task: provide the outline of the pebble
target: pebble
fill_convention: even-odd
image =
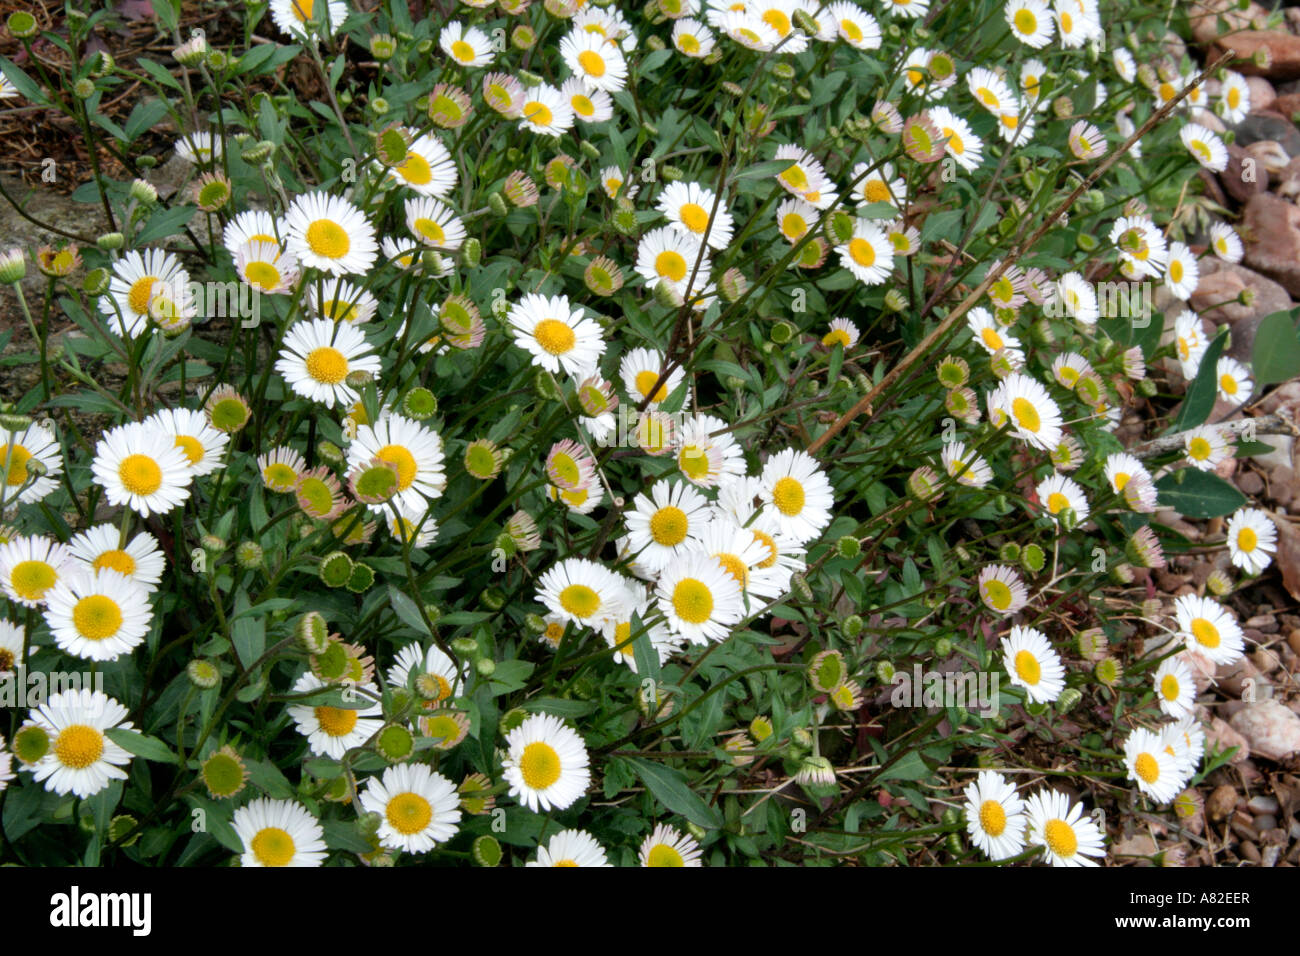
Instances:
[[[1277,826],[1277,822],[1276,817],[1270,814],[1263,814],[1255,817],[1253,823],[1255,829],[1260,832],[1271,831],[1275,830]],[[1277,832],[1281,834],[1285,843],[1285,831],[1278,830]]]
[[[1206,802],[1206,813],[1209,819],[1216,822],[1226,819],[1236,806],[1238,798],[1235,788],[1229,784],[1223,784],[1216,788],[1210,795]]]
[[[1253,813],[1257,815],[1270,814],[1276,814],[1279,808],[1279,803],[1276,797],[1266,794],[1257,794],[1248,801],[1247,808]]]

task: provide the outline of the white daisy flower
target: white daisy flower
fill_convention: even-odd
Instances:
[[[1124,452],[1117,452],[1108,456],[1104,465],[1105,478],[1115,493],[1122,493],[1130,481],[1136,478],[1147,481],[1151,481],[1152,477],[1149,472],[1139,459],[1132,455]]]
[[[581,626],[600,627],[606,619],[616,619],[623,612],[619,601],[625,592],[621,577],[601,564],[584,558],[568,558],[559,562],[540,576],[536,599],[545,605],[551,613]]]
[[[586,831],[574,829],[565,829],[553,835],[545,846],[539,846],[536,859],[525,864],[526,867],[611,867],[604,850],[596,840]]]
[[[659,609],[664,615],[671,630],[693,644],[724,641],[730,634],[731,628],[744,617],[744,603],[739,583],[716,559],[699,552],[690,552],[662,570],[655,591]]]
[[[293,255],[285,251],[277,243],[258,240],[252,240],[234,251],[236,271],[242,281],[258,294],[281,295],[290,293],[299,277],[298,264]]]
[[[560,89],[561,95],[565,97],[571,108],[577,121],[585,123],[603,123],[613,117],[613,100],[607,91],[590,88],[583,79],[576,77],[565,80]]]
[[[648,569],[658,571],[679,558],[688,550],[689,542],[701,533],[710,508],[708,500],[686,481],[661,480],[655,483],[648,493],[639,494],[633,501],[633,509],[625,513],[625,522],[630,542],[639,562]]]
[[[1092,371],[1090,363],[1082,356],[1074,352],[1069,352],[1059,356],[1053,361],[1052,372],[1055,379],[1061,386],[1072,390],[1082,376]]]
[[[1216,256],[1227,262],[1236,263],[1241,261],[1243,254],[1243,246],[1240,238],[1234,228],[1227,223],[1215,222],[1210,225],[1209,230],[1211,248]]]
[[[321,824],[313,815],[296,802],[259,797],[234,812],[231,823],[244,848],[239,864],[244,867],[317,867],[322,865],[328,853]],[[306,0],[287,0],[302,3]]]
[[[379,302],[369,291],[341,278],[324,281],[319,290],[316,283],[307,288],[307,306],[312,315],[338,322],[347,322],[357,325],[365,324],[375,315]]]
[[[853,224],[852,235],[848,242],[836,248],[841,265],[852,273],[855,277],[868,286],[879,285],[887,281],[892,272],[894,256],[893,247],[884,231],[875,222],[855,217]]]
[[[377,833],[380,844],[385,847],[414,854],[426,853],[455,836],[461,819],[460,795],[452,782],[423,764],[407,763],[386,768],[382,777],[371,777],[358,797],[365,812],[378,814],[382,817]]]
[[[336,403],[350,407],[360,400],[360,393],[347,382],[348,375],[362,371],[376,377],[380,370],[380,360],[373,352],[362,331],[351,323],[336,323],[328,319],[319,318],[295,322],[285,335],[280,355],[274,367],[295,393],[332,409]]]
[[[567,296],[547,296],[529,292],[517,303],[511,306],[507,318],[513,330],[515,344],[531,353],[535,364],[553,373],[563,371],[579,379],[587,377],[594,369],[606,347],[600,327],[593,319],[585,317],[581,309],[573,308]]]
[[[70,655],[94,661],[113,661],[142,643],[149,632],[153,616],[148,594],[142,585],[110,568],[96,573],[78,570],[64,576],[47,592],[44,616],[56,645]]]
[[[33,422],[20,432],[0,428],[0,510],[8,510],[12,505],[40,501],[59,486],[58,478],[63,472],[63,460],[59,444],[53,432],[41,424]],[[44,473],[38,476],[34,473],[37,469],[28,466],[33,462],[38,463]]]
[[[310,35],[309,24],[314,23],[323,35],[332,36],[337,32],[347,17],[348,9],[343,0],[270,0],[270,10],[273,21],[282,32],[297,39],[307,39]]]
[[[1251,111],[1251,98],[1249,85],[1244,76],[1234,71],[1227,71],[1220,90],[1219,113],[1227,124],[1234,126],[1242,122]]]
[[[224,452],[229,442],[229,435],[212,427],[207,418],[202,412],[190,409],[180,408],[161,410],[145,420],[145,424],[154,426],[173,437],[175,445],[184,452],[191,472],[195,477],[209,474],[223,465]]]
[[[708,279],[712,267],[707,252],[701,255],[702,247],[697,239],[670,226],[665,226],[647,231],[638,242],[636,272],[645,281],[647,288],[651,289],[663,282],[672,289],[678,299],[684,301],[712,291]]]
[[[1085,817],[1082,803],[1071,805],[1069,797],[1057,791],[1046,790],[1031,795],[1026,799],[1025,808],[1028,822],[1027,837],[1029,844],[1043,847],[1048,861],[1055,867],[1098,866],[1093,857],[1104,857],[1104,834],[1092,820]]]
[[[1161,742],[1166,753],[1174,757],[1177,763],[1179,778],[1177,789],[1181,789],[1187,785],[1195,775],[1205,751],[1205,732],[1199,721],[1193,715],[1182,717],[1178,722],[1164,725],[1161,730]]]
[[[674,47],[683,55],[696,59],[707,58],[715,49],[716,41],[711,30],[698,20],[688,17],[674,21],[671,39]]]
[[[786,593],[792,572],[773,557],[774,551],[753,529],[740,526],[730,516],[719,514],[715,510],[713,518],[705,525],[698,542],[692,545],[691,549],[708,555],[718,562],[736,581],[741,588],[747,612],[755,612],[767,602]],[[791,540],[782,536],[787,543]]]
[[[1077,272],[1067,272],[1055,284],[1055,299],[1064,313],[1086,326],[1094,326],[1101,315],[1094,287]]]
[[[1115,245],[1121,257],[1122,262],[1128,264],[1135,272],[1137,277],[1159,278],[1163,274],[1168,252],[1164,235],[1149,218],[1138,216],[1125,216],[1115,221],[1108,238]]]
[[[418,196],[406,200],[404,208],[406,225],[412,236],[427,247],[440,251],[453,252],[459,249],[465,241],[467,233],[463,222],[450,207],[438,200],[427,196]]]
[[[458,22],[446,23],[440,32],[438,41],[440,48],[460,66],[466,68],[478,68],[488,65],[493,61],[495,54],[491,38],[481,29]]]
[[[1179,300],[1186,301],[1195,291],[1199,282],[1199,268],[1196,257],[1184,243],[1175,241],[1169,244],[1164,286]]]
[[[544,713],[538,713],[525,718],[521,724],[506,735],[507,755],[503,761],[503,776],[512,797],[535,812],[566,809],[583,796],[590,782],[589,757],[582,737],[557,717]]]
[[[880,26],[873,16],[856,5],[846,0],[837,0],[826,7],[825,14],[831,20],[839,38],[855,49],[862,50],[871,50],[880,48],[882,36]]]
[[[1230,356],[1221,356],[1216,363],[1216,376],[1218,393],[1225,401],[1239,405],[1245,403],[1253,393],[1254,385],[1249,368]]]
[[[1053,474],[1039,482],[1034,490],[1042,508],[1059,523],[1061,513],[1067,509],[1074,510],[1077,525],[1087,521],[1090,511],[1083,489],[1072,479],[1060,474]]]
[[[995,115],[1012,110],[1018,111],[1018,102],[1013,92],[1002,76],[992,70],[982,67],[975,67],[966,75],[967,86],[971,94],[980,105]]]
[[[1187,123],[1180,131],[1179,135],[1183,144],[1201,165],[1212,172],[1221,172],[1225,170],[1228,162],[1228,152],[1221,138],[1214,131],[1195,123]]]
[[[7,597],[18,604],[31,608],[39,607],[44,603],[49,592],[70,569],[71,556],[66,546],[41,536],[20,536],[0,545],[0,582]]]
[[[130,754],[111,740],[104,732],[109,729],[133,729],[133,724],[125,719],[129,711],[119,703],[96,689],[64,690],[52,696],[30,714],[32,722],[44,729],[51,739],[51,745],[44,755],[32,768],[35,780],[44,783],[45,789],[58,794],[73,793],[82,798],[90,797],[107,787],[112,780],[126,780],[128,775],[123,768],[132,759]]]
[[[1136,783],[1140,791],[1159,804],[1166,804],[1172,801],[1182,787],[1176,758],[1164,749],[1160,735],[1143,728],[1137,728],[1130,733],[1123,744],[1124,760],[1128,778]]]
[[[732,40],[748,49],[760,52],[769,52],[775,48],[780,39],[775,29],[765,22],[745,5],[734,5],[724,13],[715,25]]]
[[[175,144],[175,151],[178,157],[193,165],[208,165],[220,158],[223,152],[223,140],[206,131],[195,131],[181,137]]]
[[[281,238],[287,233],[284,225],[278,221],[268,211],[251,209],[238,213],[225,225],[222,236],[223,245],[233,258],[237,256],[239,251],[254,243],[266,243],[279,248],[282,244]]]
[[[989,565],[982,569],[978,577],[978,590],[981,601],[985,606],[1001,615],[1008,616],[1015,613],[1026,605],[1028,598],[1027,589],[1019,573],[1011,567],[1003,565]]]
[[[321,191],[296,196],[285,214],[286,247],[303,266],[317,269],[335,275],[366,273],[377,259],[378,248],[374,228],[363,212],[347,199]]]
[[[1116,47],[1112,52],[1112,62],[1116,72],[1126,83],[1135,83],[1137,75],[1137,65],[1132,53],[1124,47]]]
[[[1192,713],[1196,694],[1196,689],[1194,676],[1190,668],[1181,658],[1175,656],[1164,659],[1156,670],[1153,680],[1157,703],[1164,714],[1177,720]]]
[[[1004,350],[1010,354],[1023,356],[1019,340],[1003,330],[989,311],[981,306],[970,310],[967,315],[967,324],[979,344],[991,355]]]
[[[347,451],[347,470],[363,467],[376,457],[397,468],[397,490],[393,499],[405,510],[420,514],[428,510],[428,500],[440,497],[446,487],[443,443],[439,434],[421,423],[386,409],[373,425],[359,425]],[[367,506],[372,511],[383,514],[389,511],[386,502]]]
[[[1222,462],[1233,457],[1233,450],[1222,430],[1212,425],[1203,425],[1185,432],[1184,445],[1186,460],[1192,467],[1205,471],[1212,471]]]
[[[1196,313],[1189,310],[1184,310],[1175,317],[1174,332],[1176,351],[1184,377],[1190,381],[1195,378],[1201,359],[1209,345],[1209,340],[1204,331],[1202,320]]]
[[[193,474],[188,454],[168,432],[152,422],[130,422],[105,431],[97,444],[92,469],[96,483],[105,489],[107,501],[113,505],[125,505],[143,516],[168,513],[190,497]]]
[[[987,485],[992,478],[992,470],[982,457],[969,451],[963,441],[944,442],[941,452],[941,462],[947,474],[961,484],[970,487],[981,488]]]
[[[897,174],[896,169],[892,163],[886,162],[873,169],[871,164],[863,162],[854,165],[850,180],[856,184],[853,188],[853,193],[860,207],[879,202],[887,202],[901,211],[907,204],[907,188],[905,180]]]
[[[616,44],[609,44],[602,36],[579,29],[572,31],[562,38],[559,45],[560,56],[571,72],[593,89],[613,93],[620,91],[627,85],[627,64],[622,52]]]
[[[855,347],[860,338],[860,330],[849,320],[841,317],[832,319],[828,331],[820,341],[823,346],[830,348],[837,344],[847,351]]]
[[[1210,598],[1187,594],[1175,599],[1175,610],[1179,636],[1189,649],[1199,652],[1218,665],[1230,665],[1244,656],[1244,636],[1240,627],[1229,610]]]
[[[1059,656],[1043,633],[1033,628],[1013,626],[1008,636],[1001,638],[1004,666],[1013,685],[1024,688],[1031,702],[1044,703],[1056,700],[1064,688],[1065,671]]]
[[[151,318],[162,313],[167,320],[195,318],[198,312],[188,272],[183,268],[179,259],[171,253],[160,249],[148,249],[143,251],[129,250],[113,264],[113,274],[107,294],[99,299],[99,308],[115,335],[124,338],[135,338],[147,329]]]
[[[978,168],[982,161],[983,142],[980,138],[974,134],[967,122],[945,107],[937,106],[929,109],[929,117],[946,140],[945,146],[946,154],[953,157],[957,164],[967,171],[973,171]]]
[[[312,753],[340,761],[351,748],[363,746],[384,724],[382,709],[377,689],[370,682],[351,686],[325,684],[310,671],[305,671],[293,685],[293,695],[305,695],[317,690],[323,692],[308,699],[322,700],[326,698],[324,691],[342,691],[346,697],[350,692],[356,706],[337,707],[324,704],[306,703],[290,705],[287,710],[299,733],[306,737]]]
[[[394,181],[410,188],[421,195],[442,199],[454,190],[458,182],[458,170],[448,148],[431,133],[424,133],[413,137],[402,160],[385,170],[387,176]],[[409,135],[413,135],[413,131],[403,130]]]
[[[1024,810],[1024,803],[1013,786],[1000,774],[991,770],[984,770],[964,790],[966,801],[964,808],[968,834],[977,848],[991,860],[1003,860],[1016,856],[1024,850],[1027,819]]]
[[[1256,508],[1242,508],[1229,518],[1226,533],[1227,544],[1233,565],[1251,574],[1258,574],[1271,563],[1273,554],[1276,550],[1277,532],[1273,522],[1264,511]]]
[[[23,664],[24,652],[26,640],[26,629],[6,619],[0,618],[0,675],[12,673]],[[0,739],[0,752],[3,752],[3,743]],[[4,773],[0,772],[0,778]]]
[[[165,569],[166,561],[155,537],[147,531],[139,532],[122,546],[119,529],[110,524],[99,524],[77,534],[68,543],[68,550],[73,561],[89,572],[96,573],[102,570],[111,570],[129,578],[148,592],[155,591]]]
[[[723,201],[709,188],[694,182],[673,181],[666,185],[655,206],[670,222],[675,229],[700,241],[715,249],[725,249],[731,242],[734,227],[732,217]]]
[[[742,452],[727,423],[713,415],[697,414],[683,422],[674,442],[674,451],[678,468],[685,477],[699,487],[708,488],[717,485],[724,475],[738,475],[746,471]]]
[[[1010,422],[1012,434],[1034,447],[1049,451],[1061,442],[1063,422],[1059,408],[1049,395],[1045,387],[1030,376],[1014,371],[988,396],[989,421],[996,427],[1001,427],[1004,422]]]
[[[575,115],[568,101],[558,89],[548,84],[541,84],[527,90],[524,95],[524,101],[520,114],[519,122],[521,128],[540,135],[558,137],[574,125]]]
[[[1004,15],[1014,37],[1021,43],[1034,49],[1040,49],[1050,42],[1054,33],[1055,22],[1046,3],[1041,0],[1008,0],[1004,10]]]
[[[671,826],[664,824],[658,824],[650,835],[646,837],[639,848],[638,856],[641,867],[703,867],[701,860],[702,852],[696,840],[688,834],[681,833]]]
[[[832,488],[824,472],[815,459],[803,452],[793,449],[785,449],[772,456],[763,466],[759,488],[760,497],[768,507],[767,512],[779,522],[782,531],[792,539],[804,543],[816,537],[831,522],[831,509],[834,503]]]

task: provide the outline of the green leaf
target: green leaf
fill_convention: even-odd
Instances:
[[[1300,375],[1300,341],[1297,337],[1295,317],[1299,309],[1272,313],[1265,317],[1258,327],[1252,350],[1252,369],[1258,387],[1292,379]]]
[[[682,774],[678,771],[653,762],[637,758],[626,758],[651,793],[665,808],[682,816],[701,827],[716,829],[721,827],[722,820],[717,810],[708,805],[688,787]]]
[[[104,732],[113,742],[135,756],[156,762],[175,763],[179,760],[177,756],[166,743],[155,737],[145,735],[138,732],[121,728],[110,728]]]
[[[197,211],[197,206],[178,206],[168,209],[158,209],[134,238],[134,243],[139,244],[162,238],[167,238],[182,232],[185,227]]]
[[[903,756],[895,763],[881,771],[877,778],[878,783],[889,780],[916,781],[925,779],[931,773],[930,768],[926,765],[919,752],[913,751]]]
[[[264,617],[255,617],[249,614],[250,608],[247,593],[241,588],[236,598],[235,613],[230,623],[231,639],[241,663],[247,668],[260,658],[265,650],[266,634]]]
[[[1201,360],[1197,376],[1188,388],[1183,405],[1170,431],[1175,432],[1187,430],[1202,425],[1207,419],[1213,408],[1217,389],[1217,363],[1226,343],[1228,331],[1226,327],[1208,346]]]
[[[1223,516],[1232,513],[1247,503],[1246,497],[1233,486],[1213,473],[1185,467],[1171,473],[1156,481],[1159,505],[1171,508],[1185,517],[1201,519]]]
[[[41,89],[26,73],[7,58],[0,56],[0,70],[22,97],[29,102],[35,105],[48,105],[48,100]]]
[[[430,633],[421,615],[420,610],[411,598],[390,584],[388,589],[391,603],[393,610],[402,621],[419,633],[429,635]]]

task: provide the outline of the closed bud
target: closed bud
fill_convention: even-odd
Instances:
[[[842,624],[842,629],[845,636],[851,639],[856,638],[861,632],[863,628],[863,620],[858,614],[852,614],[845,618]]]
[[[475,666],[476,672],[482,677],[489,677],[495,672],[496,666],[495,662],[491,658],[483,657],[476,661]]]
[[[465,240],[462,246],[461,253],[462,263],[468,268],[476,268],[480,263],[482,252],[482,246],[480,240],[472,237]]]
[[[906,295],[900,290],[896,288],[892,288],[886,291],[883,304],[888,311],[899,312],[903,311],[907,307],[908,301]]]
[[[935,642],[934,649],[935,655],[940,658],[947,658],[952,652],[953,645],[950,639],[946,637],[941,637]]]
[[[123,234],[119,232],[111,232],[99,236],[96,240],[96,244],[99,249],[106,252],[121,249],[125,240]]]
[[[770,333],[770,339],[774,342],[781,345],[789,343],[797,333],[797,329],[789,323],[783,320],[779,320],[773,324]]]
[[[488,198],[488,205],[493,214],[499,218],[504,218],[509,212],[505,199],[500,192],[492,192]]]
[[[675,165],[665,163],[660,166],[659,170],[661,175],[664,180],[669,182],[682,180],[685,175],[684,171],[679,167]]]
[[[836,542],[836,549],[838,554],[844,558],[853,558],[858,556],[861,552],[861,543],[859,539],[853,536],[843,536]]]
[[[889,660],[879,660],[875,666],[875,673],[878,680],[883,684],[888,684],[892,682],[896,672],[894,665]]]
[[[1060,694],[1055,702],[1055,708],[1057,712],[1062,714],[1067,713],[1076,707],[1082,699],[1082,692],[1076,688],[1065,688]]]
[[[493,587],[489,587],[481,592],[480,597],[480,602],[491,611],[498,611],[505,605],[505,595],[499,588]]]
[[[91,97],[95,92],[96,88],[94,83],[91,79],[83,77],[75,82],[73,86],[73,93],[78,99],[85,100]]]
[[[800,573],[796,573],[792,575],[789,583],[792,591],[798,599],[807,602],[813,601],[813,592],[804,575]]]

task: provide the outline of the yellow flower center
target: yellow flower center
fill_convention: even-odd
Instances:
[[[1235,395],[1238,390],[1238,385],[1235,379],[1230,374],[1225,374],[1220,377],[1220,387],[1227,395]]]
[[[979,808],[979,819],[981,828],[989,835],[995,837],[999,836],[1005,831],[1007,820],[1005,810],[997,800],[985,800]]]
[[[677,45],[679,50],[686,54],[691,55],[697,54],[701,48],[698,40],[694,35],[683,33],[677,37]]]
[[[1049,495],[1047,505],[1049,513],[1054,515],[1057,514],[1070,505],[1069,499],[1062,492],[1054,492]]]
[[[571,100],[571,104],[575,112],[585,117],[592,117],[596,112],[594,102],[587,96],[583,94],[575,94]]]
[[[601,603],[599,595],[590,587],[580,584],[571,584],[562,590],[559,596],[559,601],[564,610],[578,618],[589,618],[599,610]]]
[[[314,708],[315,715],[322,731],[330,737],[342,737],[352,732],[358,720],[358,714],[356,710],[326,706],[319,706]]]
[[[415,479],[417,472],[417,466],[413,455],[405,446],[390,444],[379,449],[375,456],[382,460],[397,467],[399,490],[404,491],[410,487]]]
[[[713,556],[737,582],[741,588],[747,587],[749,570],[745,563],[736,555],[724,552]]]
[[[693,578],[684,578],[675,585],[672,599],[674,610],[681,619],[692,624],[701,624],[710,619],[713,612],[714,602],[710,589],[702,582]]]
[[[422,832],[431,822],[433,814],[432,806],[427,799],[413,792],[404,792],[393,797],[387,804],[385,814],[388,822],[399,834],[410,835]]]
[[[475,51],[472,45],[462,40],[457,40],[452,44],[451,49],[452,54],[459,62],[464,63],[472,62],[475,58]]]
[[[1201,645],[1211,649],[1217,648],[1220,644],[1221,639],[1218,629],[1209,621],[1203,618],[1195,618],[1191,624],[1191,630],[1195,638]]]
[[[781,228],[784,236],[788,239],[797,239],[802,237],[807,231],[807,224],[803,217],[796,213],[788,213],[782,220]]]
[[[425,158],[415,153],[408,153],[402,162],[393,168],[411,185],[424,185],[430,182],[432,178],[432,168]]]
[[[140,315],[148,314],[152,293],[153,285],[161,280],[153,276],[146,276],[134,281],[128,293],[128,304],[133,311]]]
[[[268,487],[278,491],[288,491],[297,481],[297,473],[288,465],[279,462],[268,464],[263,473],[263,478]]]
[[[13,567],[10,577],[11,586],[20,598],[27,601],[40,601],[44,596],[45,592],[55,584],[57,577],[55,569],[47,562],[36,560],[21,561]]]
[[[1212,449],[1208,440],[1199,436],[1194,438],[1189,442],[1188,449],[1189,456],[1195,460],[1200,461],[1206,460],[1210,457]]]
[[[793,516],[801,513],[805,504],[805,491],[800,481],[788,476],[780,478],[774,485],[772,492],[773,502],[781,513],[787,516]]]
[[[96,641],[108,638],[117,633],[123,622],[122,611],[115,601],[104,595],[90,595],[79,600],[73,610],[73,622],[79,634],[86,639]]]
[[[196,465],[205,457],[205,450],[201,442],[197,439],[191,436],[177,436],[175,439],[175,445],[183,450],[189,460],[191,465]]]
[[[426,217],[421,217],[416,219],[414,223],[416,230],[422,236],[432,242],[441,244],[446,242],[446,232],[438,222]]]
[[[983,342],[989,349],[995,351],[1004,347],[1004,343],[1002,338],[995,329],[987,327],[981,330],[980,335]]]
[[[526,745],[519,762],[519,766],[525,785],[534,790],[545,790],[557,782],[561,775],[561,762],[558,754],[552,746],[544,742],[538,741]]]
[[[550,126],[553,121],[553,113],[549,107],[538,101],[531,101],[526,103],[523,112],[523,117],[535,126],[544,127]]]
[[[842,32],[850,42],[856,43],[862,41],[864,36],[860,27],[852,20],[845,18],[840,20],[839,26]]]
[[[1244,552],[1249,552],[1254,550],[1258,543],[1258,538],[1256,532],[1251,528],[1247,527],[1242,529],[1238,532],[1237,539],[1237,545],[1238,549]]]
[[[338,259],[348,254],[351,244],[347,232],[338,224],[328,219],[319,219],[311,223],[306,230],[306,239],[309,247],[314,254],[327,259]]]
[[[1022,397],[1016,397],[1012,403],[1012,411],[1019,427],[1026,431],[1037,433],[1041,427],[1041,420],[1036,408],[1030,401]]]
[[[776,31],[780,37],[784,37],[791,31],[792,27],[790,19],[781,11],[777,9],[768,9],[762,16],[762,20]]]
[[[28,478],[27,463],[32,457],[31,453],[22,445],[15,444],[8,447],[7,461],[8,465],[4,483],[9,486],[21,486]]]
[[[806,191],[810,185],[807,175],[800,165],[796,163],[791,165],[779,174],[779,178],[787,185],[801,192]]]
[[[687,265],[685,258],[679,253],[673,250],[665,250],[657,255],[655,262],[655,267],[657,274],[670,280],[680,282],[686,277]]]
[[[148,496],[154,494],[162,485],[163,477],[161,468],[153,458],[143,454],[133,454],[125,457],[119,465],[118,474],[120,481],[129,493],[140,496]]]
[[[1028,650],[1022,649],[1015,654],[1014,665],[1017,675],[1027,684],[1032,686],[1038,684],[1041,678],[1041,667],[1036,657]]]
[[[1119,472],[1114,476],[1114,484],[1116,492],[1123,491],[1128,482],[1131,480],[1131,476],[1126,473]]]
[[[707,475],[710,470],[708,455],[705,449],[697,445],[687,445],[682,448],[678,455],[678,464],[684,474],[693,479],[700,479]]]
[[[1070,858],[1076,853],[1078,846],[1078,841],[1074,831],[1064,820],[1054,819],[1047,822],[1044,827],[1044,839],[1049,849],[1058,856],[1065,858]]]
[[[708,213],[699,205],[695,203],[686,203],[681,206],[679,213],[681,221],[691,231],[697,233],[703,233],[707,227],[709,220]]]
[[[320,384],[337,385],[343,382],[347,376],[349,369],[348,359],[338,350],[330,346],[321,346],[312,350],[306,357],[305,364],[309,376]]]
[[[864,268],[871,268],[876,262],[876,252],[873,245],[865,239],[856,237],[849,241],[848,248],[850,256],[855,263]]]
[[[66,727],[60,732],[54,743],[54,753],[59,762],[64,766],[76,769],[83,769],[90,766],[100,759],[104,749],[104,738],[102,733],[92,726],[81,724],[74,724]]]
[[[271,264],[263,261],[251,261],[245,266],[244,277],[248,284],[264,290],[272,290],[280,286],[281,278],[280,272]]]
[[[1015,28],[1023,35],[1027,36],[1031,36],[1035,34],[1038,28],[1037,23],[1037,18],[1031,10],[1022,8],[1016,12],[1013,19]]]
[[[284,867],[292,860],[296,852],[295,844],[289,833],[279,827],[266,827],[255,834],[250,843],[250,849],[258,862],[267,867]],[[310,0],[296,0],[296,2],[305,3],[310,7]]]
[[[656,844],[647,855],[646,866],[651,867],[684,867],[685,863],[681,854],[672,847],[665,844]]]
[[[757,563],[757,567],[764,569],[769,568],[775,565],[778,558],[778,550],[775,542],[771,535],[759,530],[750,529],[754,539],[763,545],[767,549],[768,557]]]
[[[649,525],[651,536],[657,544],[667,547],[673,547],[685,540],[688,530],[689,524],[687,516],[683,510],[674,506],[666,506],[657,510],[650,520]]]
[[[1160,687],[1162,696],[1168,701],[1172,702],[1177,700],[1180,694],[1180,685],[1175,675],[1168,674],[1162,679]]]
[[[586,50],[579,53],[577,60],[582,69],[589,75],[595,77],[602,77],[608,71],[604,60],[596,51]]]
[[[546,352],[552,355],[562,355],[573,349],[576,342],[576,336],[572,328],[560,320],[548,318],[539,322],[534,329],[534,336],[536,340]]]
[[[1149,753],[1142,753],[1136,758],[1134,769],[1140,779],[1149,784],[1155,783],[1159,777],[1159,766],[1157,760]]]
[[[824,336],[821,343],[828,348],[837,343],[846,349],[850,347],[850,337],[847,331],[843,329],[833,329]]]
[[[992,579],[985,583],[984,589],[987,601],[995,608],[999,610],[1006,610],[1012,602],[1012,593],[1009,587],[1000,580]]]
[[[651,390],[659,379],[659,372],[644,369],[636,374],[635,383],[638,390],[643,398],[648,397]],[[658,403],[664,401],[668,395],[666,381],[655,393],[651,403]]]

